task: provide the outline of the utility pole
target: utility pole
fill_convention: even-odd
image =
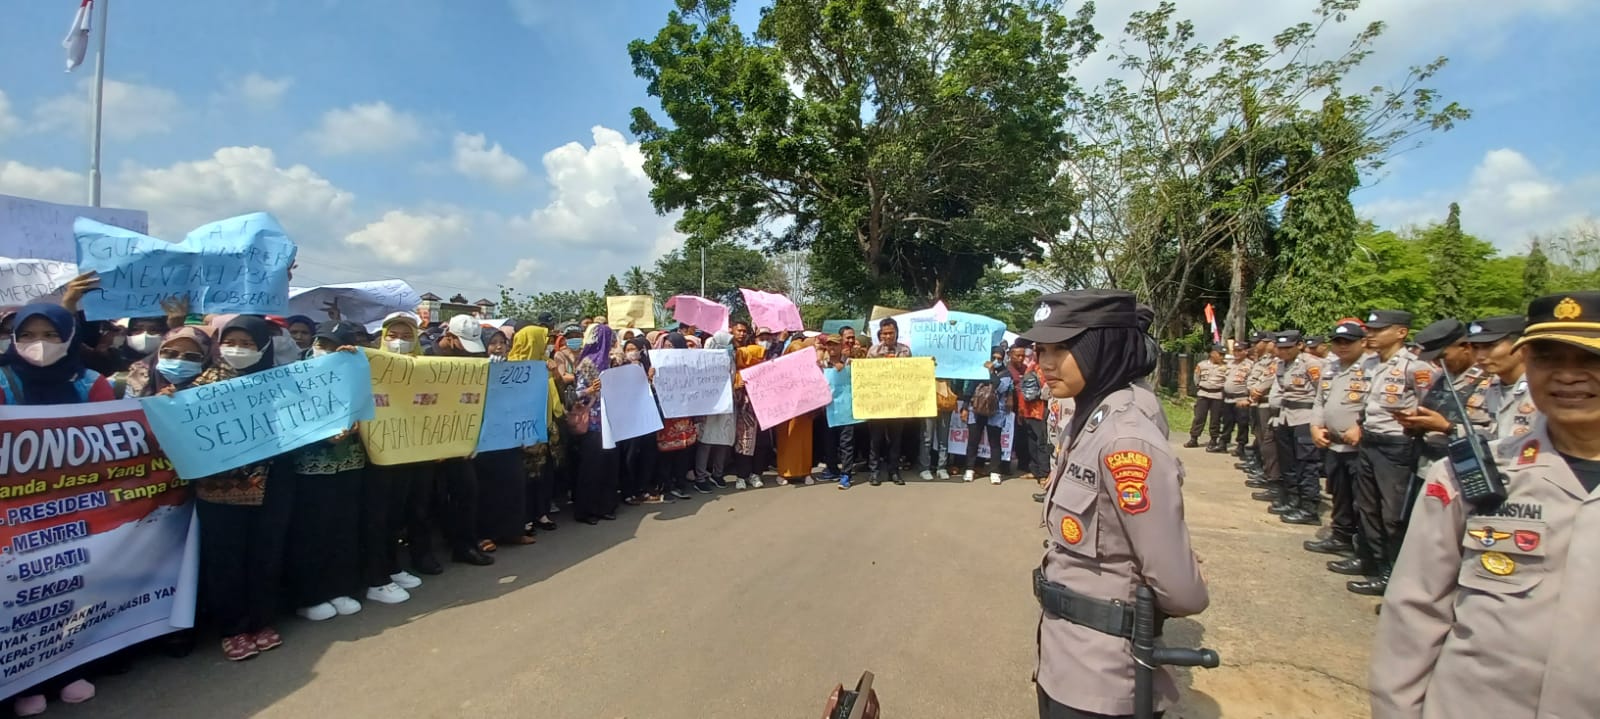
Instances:
[[[102,118],[108,8],[109,0],[99,0],[94,4],[98,11],[98,27],[99,33],[93,86],[90,172],[89,170],[90,190],[89,204],[94,207],[101,207],[101,152]]]

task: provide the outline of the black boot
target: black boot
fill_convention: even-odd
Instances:
[[[1305,541],[1302,546],[1307,552],[1344,556],[1349,556],[1354,550],[1353,543],[1335,536],[1331,536],[1326,539],[1315,541]]]
[[[1379,576],[1366,578],[1362,580],[1347,582],[1347,590],[1358,595],[1381,597],[1385,594],[1390,575],[1389,569],[1385,568]]]
[[[1299,494],[1297,489],[1286,486],[1280,490],[1278,500],[1271,505],[1267,511],[1272,514],[1277,515],[1283,515],[1294,511],[1299,505]]]
[[[1284,523],[1311,526],[1321,526],[1317,499],[1303,499],[1295,510],[1280,516],[1280,521]]]
[[[1278,500],[1281,495],[1281,489],[1278,483],[1269,483],[1268,487],[1260,491],[1252,493],[1250,496],[1252,500],[1273,502]]]
[[[1244,482],[1246,487],[1254,489],[1264,489],[1272,486],[1271,483],[1263,478],[1252,477]]]
[[[1212,443],[1206,447],[1206,452],[1211,453],[1223,454],[1228,451],[1224,445],[1219,443]]]
[[[1326,564],[1327,569],[1334,573],[1349,576],[1358,576],[1365,577],[1370,576],[1374,573],[1373,564],[1359,557],[1352,557],[1341,560],[1331,561]]]
[[[1197,438],[1192,437],[1182,446],[1185,448],[1195,448],[1200,447],[1198,443]]]

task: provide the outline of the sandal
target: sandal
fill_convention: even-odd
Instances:
[[[486,553],[494,553],[498,547],[493,541],[486,539],[480,541],[478,544],[478,550]]]
[[[277,631],[271,628],[264,628],[254,634],[253,641],[256,648],[260,651],[264,652],[281,646],[283,642],[281,637]]]
[[[228,661],[241,661],[256,656],[261,650],[257,649],[254,636],[250,634],[240,634],[225,638],[221,642],[222,649]]]

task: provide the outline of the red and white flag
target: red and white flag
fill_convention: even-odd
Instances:
[[[62,46],[67,50],[66,71],[70,72],[82,63],[85,57],[91,26],[91,19],[93,0],[81,0],[80,6]]]

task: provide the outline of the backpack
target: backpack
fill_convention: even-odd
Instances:
[[[22,397],[19,393],[23,385],[10,368],[0,368],[0,393],[3,397],[5,405],[20,405]],[[101,376],[97,372],[86,368],[73,382],[80,402],[88,403],[90,393],[95,383]]]
[[[983,382],[977,388],[972,395],[970,406],[973,412],[979,416],[990,417],[999,413],[999,398],[993,382]]]
[[[1042,384],[1037,373],[1033,371],[1029,371],[1023,375],[1021,383],[1021,390],[1022,396],[1025,401],[1032,402],[1038,401],[1043,398]]]

